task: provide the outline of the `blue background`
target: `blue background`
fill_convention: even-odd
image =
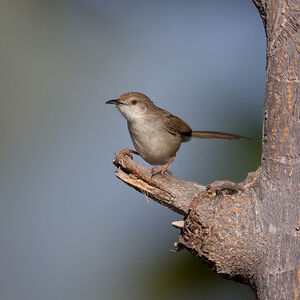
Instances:
[[[251,1],[178,1],[100,1],[92,0],[62,1],[13,0],[0,3],[0,124],[0,266],[0,298],[16,300],[54,299],[58,300],[129,299],[223,299],[255,299],[249,287],[224,279],[211,271],[196,258],[185,251],[175,253],[171,251],[179,233],[170,223],[182,217],[151,201],[119,181],[113,175],[114,167],[111,163],[114,153],[126,147],[132,147],[125,120],[115,109],[103,103],[128,91],[144,92],[158,105],[183,118],[194,130],[217,130],[250,136],[252,141],[193,140],[182,146],[171,168],[175,176],[205,184],[218,179],[243,180],[249,171],[254,171],[260,163],[260,137],[265,78],[265,35],[259,15]]]

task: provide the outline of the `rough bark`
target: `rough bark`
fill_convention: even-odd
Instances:
[[[299,214],[300,184],[300,113],[299,109],[300,93],[299,83],[300,73],[300,36],[299,32],[300,12],[300,1],[282,0],[272,1],[261,1],[265,17],[265,27],[267,39],[267,70],[266,91],[264,107],[263,141],[263,151],[261,165],[262,171],[259,178],[259,186],[257,190],[258,198],[258,213],[257,220],[260,225],[260,229],[265,240],[265,253],[256,276],[256,285],[260,298],[275,299],[298,299],[300,282],[299,232],[300,218]]]
[[[217,272],[227,277],[249,284],[255,291],[258,299],[298,299],[300,295],[300,260],[299,249],[300,227],[300,104],[300,36],[299,32],[300,12],[300,3],[296,0],[253,0],[260,13],[265,27],[267,39],[267,73],[263,128],[262,153],[261,165],[257,171],[250,173],[245,181],[238,184],[227,181],[217,181],[207,186],[181,180],[171,176],[157,176],[152,179],[149,169],[133,161],[127,156],[114,162],[117,167],[116,176],[131,186],[163,205],[183,215],[185,220],[178,242],[178,248],[184,247],[207,263]]]

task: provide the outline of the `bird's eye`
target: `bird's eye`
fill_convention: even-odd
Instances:
[[[139,102],[136,100],[132,100],[131,103],[133,105],[135,105]]]

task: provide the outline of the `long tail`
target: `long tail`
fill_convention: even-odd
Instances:
[[[245,139],[249,140],[249,138],[243,136],[227,133],[218,132],[212,131],[192,131],[192,137],[201,138],[210,138],[227,139]]]

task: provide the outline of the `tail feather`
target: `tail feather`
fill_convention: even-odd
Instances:
[[[243,136],[227,133],[218,132],[214,131],[192,131],[191,137],[202,138],[210,138],[227,139],[245,139],[249,140],[249,138]]]

